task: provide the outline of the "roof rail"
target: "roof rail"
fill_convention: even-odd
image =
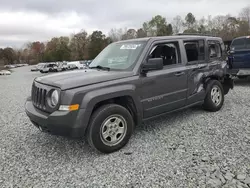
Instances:
[[[202,36],[206,36],[215,37],[211,34],[207,34],[199,33],[179,33],[175,35],[189,35]]]

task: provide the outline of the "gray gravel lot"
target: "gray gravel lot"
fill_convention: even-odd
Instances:
[[[224,107],[219,113],[208,113],[199,108],[194,108],[172,114],[147,122],[136,128],[135,132],[128,145],[120,151],[108,155],[98,154],[89,147],[84,141],[49,135],[41,132],[30,123],[24,111],[25,100],[30,94],[31,84],[34,78],[41,74],[37,72],[30,72],[30,67],[17,68],[10,76],[0,76],[0,187],[110,187],[215,187],[250,187],[250,81],[236,81],[235,89],[226,96]]]

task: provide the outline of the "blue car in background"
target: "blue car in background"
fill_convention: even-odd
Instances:
[[[242,36],[244,37],[239,37],[234,39],[231,44],[230,46],[228,59],[229,67],[230,71],[233,76],[237,76],[239,78],[245,78],[249,76],[250,76],[250,36]]]

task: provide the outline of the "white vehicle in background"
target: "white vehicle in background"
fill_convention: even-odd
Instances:
[[[79,69],[76,64],[68,64],[67,66],[67,70],[74,70]]]
[[[1,70],[0,73],[0,75],[11,75],[11,72],[7,70]]]
[[[53,62],[49,62],[51,63],[47,63],[44,65],[43,66],[40,71],[41,73],[45,73],[52,72],[54,69],[55,68],[57,67],[57,64]]]
[[[30,69],[32,70],[30,71],[40,71],[43,67],[45,64],[46,63],[39,63]]]
[[[80,61],[81,69],[87,69],[87,67],[88,67],[86,63],[87,61],[85,59],[84,61]]]
[[[68,65],[69,66],[74,65],[78,68],[76,69],[82,69],[85,67],[79,62],[81,61],[72,61],[67,63]]]
[[[66,71],[68,69],[68,65],[67,62],[59,62],[57,67],[55,68],[56,70],[56,72]]]
[[[16,68],[16,66],[14,65],[5,65],[4,68]]]

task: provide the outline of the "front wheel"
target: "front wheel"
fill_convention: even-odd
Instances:
[[[89,126],[87,131],[87,135],[88,143],[95,149],[103,153],[111,153],[116,151],[120,149],[125,146],[128,142],[133,132],[134,126],[134,122],[132,116],[128,110],[122,106],[114,104],[109,104],[99,107],[94,113],[91,118]]]
[[[224,103],[224,91],[222,86],[220,82],[216,80],[212,80],[208,81],[206,89],[206,95],[203,106],[205,110],[213,112],[219,111],[223,105]]]

